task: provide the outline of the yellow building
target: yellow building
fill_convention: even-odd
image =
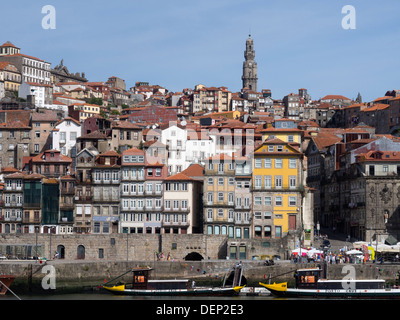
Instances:
[[[261,130],[262,136],[262,141],[269,140],[267,139],[277,138],[286,142],[292,143],[296,143],[301,144],[303,135],[303,131],[297,128],[280,128],[270,127],[265,129]]]
[[[74,118],[80,121],[81,122],[85,121],[86,119],[97,115],[100,115],[100,111],[105,108],[101,106],[93,104],[83,103],[76,103],[74,104],[69,106],[69,115]]]
[[[21,73],[14,64],[4,61],[0,61],[0,81],[4,81],[4,89],[7,91],[18,91],[19,87],[21,84]]]
[[[207,234],[214,234],[227,235],[232,238],[234,234],[234,213],[235,191],[235,172],[233,158],[225,154],[221,154],[219,155],[213,156],[205,160],[205,168],[203,194],[204,194],[204,232]]]
[[[292,144],[277,138],[271,138],[265,141],[262,145],[255,149],[253,157],[252,192],[254,238],[271,239],[280,239],[286,236],[288,232],[298,230],[301,225],[302,191],[303,191],[302,163],[303,155],[296,144]]]

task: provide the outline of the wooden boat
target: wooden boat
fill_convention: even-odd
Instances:
[[[280,297],[311,298],[350,298],[387,299],[400,298],[400,288],[390,288],[386,287],[386,282],[382,279],[356,280],[350,279],[332,280],[322,279],[321,276],[322,269],[318,268],[310,268],[308,269],[299,269],[295,274],[296,288],[287,288],[287,282],[279,283],[267,284],[259,282],[260,285],[266,288],[274,295]]]
[[[0,275],[0,295],[5,295],[8,290],[10,287],[15,278],[15,276],[11,275]]]
[[[242,281],[242,264],[237,264],[229,277],[232,279],[231,284],[226,284],[226,282],[220,287],[198,287],[190,285],[190,280],[188,279],[154,280],[150,279],[152,268],[139,268],[127,271],[133,273],[132,282],[110,286],[106,284],[101,287],[114,294],[123,295],[136,295],[147,296],[156,295],[173,296],[177,295],[192,296],[226,296],[237,295],[245,285]],[[126,274],[126,273],[110,281],[111,282]]]

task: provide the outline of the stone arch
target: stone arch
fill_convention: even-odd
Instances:
[[[77,259],[83,259],[81,260],[85,259],[85,247],[83,245],[79,245],[77,248]]]
[[[192,253],[187,254],[184,259],[185,260],[195,261],[199,261],[204,259],[202,255],[197,252],[190,252]]]
[[[56,258],[61,259],[65,259],[65,246],[63,245],[58,245],[57,248],[58,257]]]

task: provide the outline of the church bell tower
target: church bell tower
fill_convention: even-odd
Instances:
[[[253,41],[250,34],[249,37],[246,42],[246,49],[244,53],[245,60],[243,63],[243,73],[242,78],[243,88],[248,88],[252,91],[257,91],[257,64],[254,60],[255,56]]]

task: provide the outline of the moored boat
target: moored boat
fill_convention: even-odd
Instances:
[[[11,275],[0,275],[0,295],[5,295],[10,287],[15,278],[15,276]]]
[[[287,288],[287,282],[268,284],[260,282],[258,283],[267,289],[274,295],[280,297],[311,298],[353,298],[382,299],[387,299],[400,298],[400,288],[386,287],[386,281],[382,279],[366,279],[360,280],[350,279],[332,280],[322,279],[321,276],[322,269],[318,268],[310,268],[308,269],[300,269],[296,271],[295,276],[296,284],[295,288]]]
[[[232,279],[231,284],[227,285],[226,283],[220,287],[198,287],[191,285],[190,280],[188,279],[172,279],[154,280],[150,279],[152,268],[139,268],[133,269],[127,272],[132,272],[132,283],[124,283],[110,286],[106,284],[101,287],[114,294],[123,295],[135,295],[148,296],[157,295],[172,296],[176,295],[211,296],[224,296],[237,295],[245,285],[243,282],[242,268],[242,264],[236,264],[231,274]]]

